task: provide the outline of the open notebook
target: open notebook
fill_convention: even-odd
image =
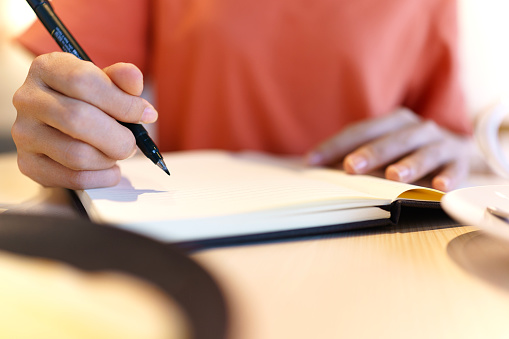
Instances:
[[[306,167],[295,161],[252,152],[234,153],[213,150],[168,153],[163,156],[171,172],[169,177],[144,157],[136,157],[120,162],[122,177],[120,184],[115,187],[77,191],[78,196],[90,218],[95,222],[108,223],[167,242],[195,242],[219,239],[252,236],[262,239],[302,234],[310,234],[397,223],[397,204],[405,203],[432,207],[438,207],[443,193],[435,190],[395,182],[370,176],[350,175],[338,170]]]

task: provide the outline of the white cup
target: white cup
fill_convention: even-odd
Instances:
[[[504,151],[503,145],[501,141],[500,129],[503,122],[509,118],[509,106],[505,103],[502,102],[480,114],[476,123],[475,132],[474,134],[476,142],[487,163],[494,172],[502,177],[509,179],[509,161]]]

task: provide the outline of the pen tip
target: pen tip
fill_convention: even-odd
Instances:
[[[165,163],[161,158],[157,163],[158,168],[159,167],[165,172],[169,175],[170,175],[170,173]]]

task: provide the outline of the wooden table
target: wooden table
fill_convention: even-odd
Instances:
[[[418,213],[407,219],[398,227],[350,232],[293,241],[211,249],[192,254],[193,258],[209,270],[223,288],[231,309],[231,338],[283,339],[288,338],[509,338],[509,245],[487,235],[470,226],[459,226],[442,214],[429,215]],[[15,154],[0,155],[0,211],[76,216],[64,190],[43,188],[21,175],[17,170]],[[509,183],[492,177],[472,176],[470,184]]]

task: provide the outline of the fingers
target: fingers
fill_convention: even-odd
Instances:
[[[22,151],[18,153],[18,166],[21,172],[46,187],[65,187],[71,189],[83,189],[105,187],[116,185],[120,180],[120,169],[115,165],[110,168],[94,171],[85,170],[81,171],[72,170],[43,155],[39,154],[26,153]]]
[[[431,143],[417,150],[396,163],[387,167],[386,172],[386,177],[389,179],[404,182],[412,182],[421,178],[447,163],[456,158],[456,152],[455,148],[456,142],[450,139],[442,139]]]
[[[29,78],[39,82],[39,85],[44,85],[63,95],[91,104],[115,119],[125,122],[137,123],[141,122],[146,123],[154,122],[157,118],[157,113],[151,104],[133,93],[138,94],[143,87],[143,80],[139,73],[133,70],[133,65],[121,64],[105,69],[114,76],[113,80],[103,71],[90,62],[84,62],[67,53],[52,53],[35,58],[31,68],[33,76]],[[122,88],[118,87],[114,81],[120,84]]]
[[[15,137],[17,148],[27,153],[38,154],[44,154],[50,158],[66,167],[75,170],[98,170],[113,167],[116,161],[88,144],[73,138],[48,125],[34,126],[35,121],[29,121],[24,124],[15,123],[12,129],[12,133]],[[29,131],[17,131],[21,127]]]
[[[343,165],[347,173],[365,174],[388,164],[415,150],[427,155],[424,147],[439,141],[443,138],[443,134],[439,127],[431,121],[427,121],[422,123],[413,125],[409,127],[387,135],[363,146],[346,156]],[[419,154],[415,159],[421,159],[423,156]],[[401,166],[403,171],[403,163]]]
[[[446,192],[454,188],[467,177],[469,168],[466,139],[462,138],[442,129],[432,122],[424,122],[415,126],[384,137],[358,149],[346,157],[344,163],[345,170],[350,173],[366,173],[383,166],[388,165],[385,171],[386,178],[397,181],[410,183],[416,181],[437,170],[442,169],[440,173],[432,180],[432,187]]]
[[[469,168],[469,164],[467,150],[467,144],[466,139],[450,135],[439,142],[436,142],[422,148],[399,161],[387,167],[386,172],[386,178],[393,180],[404,182],[414,182],[439,169],[440,171],[432,180],[432,187],[442,191],[448,191],[455,188],[468,176]]]
[[[379,118],[372,119],[353,124],[320,145],[307,154],[306,161],[311,165],[332,165],[337,163],[341,160],[348,154],[362,145],[371,141],[409,126],[417,125],[420,120],[417,116],[407,109],[399,109],[390,115]]]
[[[459,187],[460,183],[464,181],[468,177],[469,169],[469,162],[464,159],[458,159],[450,163],[436,176],[432,179],[432,187],[439,190],[446,192],[454,189]]]
[[[456,187],[468,174],[467,138],[458,136],[440,127],[432,121],[422,121],[413,112],[406,110],[400,110],[388,116],[370,120],[352,125],[309,153],[307,159],[310,165],[334,165],[343,160],[343,167],[346,172],[354,174],[366,174],[386,166],[385,174],[388,179],[404,182],[414,182],[432,173],[440,171],[432,181],[432,186],[440,190],[446,191]]]
[[[119,182],[119,171],[115,164],[116,160],[124,159],[132,155],[136,148],[133,133],[117,122],[120,121],[135,123],[142,122],[154,122],[157,118],[157,113],[149,103],[138,96],[143,91],[143,76],[135,66],[128,64],[116,64],[102,70],[91,63],[80,60],[67,53],[53,53],[35,58],[24,85],[14,94],[13,103],[18,113],[12,128],[12,135],[18,150],[18,158],[20,169],[31,178],[46,186],[60,186],[70,188],[83,188],[109,186]]]
[[[387,167],[385,173],[386,178],[397,181],[404,182],[413,182],[423,177],[429,173],[435,170],[451,159],[451,156],[440,156],[444,154],[440,151],[442,145],[437,142],[422,148],[398,162]]]
[[[36,92],[37,108],[30,114],[29,118],[21,116],[19,121],[27,125],[28,131],[19,131],[29,135],[25,138],[42,140],[42,133],[47,132],[45,125],[50,126],[62,133],[52,133],[49,138],[62,134],[68,135],[70,138],[79,140],[95,148],[100,152],[115,160],[125,159],[134,152],[136,146],[133,134],[108,115],[104,113],[96,107],[81,101],[64,96],[49,89]],[[68,138],[60,137],[52,142],[53,147],[66,142]],[[41,131],[36,130],[37,126],[41,126]],[[30,140],[30,142],[37,142],[37,140]],[[61,150],[62,146],[57,148]]]

